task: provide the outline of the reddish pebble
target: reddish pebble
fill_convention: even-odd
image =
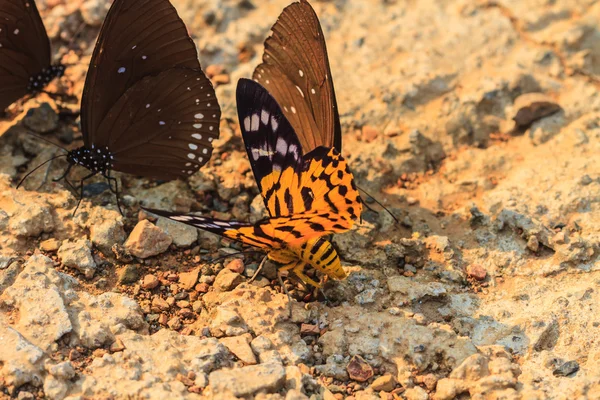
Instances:
[[[156,288],[160,283],[160,282],[156,276],[149,274],[143,278],[142,285],[141,283],[142,288],[150,290]]]
[[[206,283],[200,283],[195,286],[195,290],[198,292],[203,293],[207,293],[209,290],[210,286]]]
[[[360,382],[364,382],[374,376],[374,372],[371,366],[360,356],[356,355],[352,357],[352,358],[346,368],[350,378],[356,381]]]
[[[379,133],[378,130],[371,126],[364,126],[362,129],[362,138],[365,142],[369,143],[374,141],[377,137]]]
[[[225,267],[231,271],[232,271],[240,274],[244,272],[245,268],[243,260],[236,258],[229,262]]]
[[[473,264],[475,265],[469,265],[467,268],[467,272],[468,276],[475,279],[475,280],[482,281],[486,278],[487,274],[487,272],[484,268],[477,264]]]

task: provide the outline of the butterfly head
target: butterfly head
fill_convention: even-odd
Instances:
[[[84,167],[93,172],[100,173],[104,173],[112,169],[114,157],[107,147],[97,147],[93,145],[91,149],[84,146],[71,151],[68,153],[67,158],[68,162],[73,165],[79,165]]]
[[[63,76],[65,70],[65,66],[61,64],[56,64],[43,69],[37,74],[32,75],[29,79],[27,87],[27,92],[33,94],[41,92],[54,78]]]

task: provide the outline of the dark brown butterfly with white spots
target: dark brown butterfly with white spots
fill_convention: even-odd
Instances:
[[[81,107],[81,123],[84,145],[66,154],[69,166],[62,177],[73,187],[66,177],[72,167],[78,165],[89,169],[89,174],[81,181],[79,189],[82,195],[83,181],[97,174],[101,174],[116,185],[116,180],[110,173],[116,171],[158,179],[172,179],[190,176],[209,160],[212,152],[212,143],[219,135],[220,108],[211,83],[201,70],[195,45],[175,9],[168,0],[115,0],[106,17],[93,53],[84,88]],[[118,187],[115,191],[118,199]]]
[[[317,14],[307,0],[301,0],[288,6],[284,9],[271,29],[271,36],[266,39],[262,63],[254,70],[253,79],[265,87],[281,107],[285,116],[297,134],[304,150],[308,152],[320,146],[333,147],[340,153],[342,152],[342,137],[340,120],[324,35]],[[397,218],[378,201],[364,190],[358,188],[379,204],[398,222]]]
[[[34,0],[0,0],[0,112],[4,111],[10,104],[27,95],[34,95],[42,91],[53,78],[62,76],[65,68],[62,64],[52,64],[50,41]]]

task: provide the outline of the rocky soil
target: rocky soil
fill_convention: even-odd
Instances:
[[[401,222],[396,225],[387,213],[366,211],[357,229],[334,238],[350,277],[341,282],[328,282],[322,294],[310,293],[290,282],[292,316],[271,264],[251,283],[260,255],[232,255],[242,249],[234,242],[143,214],[138,205],[183,211],[201,211],[227,219],[258,220],[264,213],[239,135],[234,102],[235,83],[239,77],[249,77],[262,56],[262,42],[287,0],[174,0],[199,47],[201,62],[215,83],[223,112],[220,139],[211,162],[187,182],[155,182],[122,175],[124,216],[120,215],[107,185],[99,179],[85,185],[85,198],[74,217],[77,196],[53,180],[67,166],[62,158],[31,176],[19,190],[16,184],[26,171],[63,151],[27,133],[31,132],[69,148],[81,145],[76,113],[90,53],[108,2],[101,0],[38,1],[57,54],[72,65],[51,90],[68,95],[58,100],[44,95],[11,108],[0,126],[0,396],[21,399],[213,398],[302,399],[600,399],[600,30],[600,1],[345,0],[313,2],[325,30],[344,131],[344,150],[359,184],[385,203]],[[71,39],[83,22],[85,26],[76,40]],[[73,170],[72,181],[84,173]]]

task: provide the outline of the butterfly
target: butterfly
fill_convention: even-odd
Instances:
[[[342,137],[340,120],[325,39],[318,16],[308,1],[301,0],[288,6],[284,9],[271,29],[271,34],[265,41],[262,63],[254,70],[253,79],[263,85],[271,94],[283,109],[284,114],[291,124],[305,150],[309,151],[319,146],[334,147],[340,154],[342,150]],[[397,218],[382,204],[361,188],[358,188],[379,204],[398,222]],[[360,200],[369,208],[362,198]]]
[[[236,94],[239,120],[246,149],[257,184],[263,198],[269,217],[253,224],[244,222],[228,221],[190,214],[184,214],[148,209],[149,212],[230,238],[266,251],[268,258],[282,265],[281,270],[291,271],[304,282],[317,287],[321,285],[303,272],[307,266],[315,269],[334,279],[342,279],[346,276],[335,248],[326,236],[333,233],[339,233],[350,230],[363,209],[353,178],[346,161],[335,148],[319,146],[306,153],[296,132],[275,100],[263,86],[253,80],[241,79],[238,84]]]
[[[55,78],[63,75],[66,66],[59,64],[52,64],[50,42],[38,10],[33,0],[1,0],[0,5],[0,113],[15,101],[27,95],[34,95],[44,90],[47,84]]]
[[[69,164],[62,177],[75,190],[77,190],[66,178],[72,167],[77,165],[88,169],[90,173],[81,180],[79,187],[81,202],[84,181],[99,173],[113,183],[119,202],[117,180],[110,174],[115,171],[152,178],[168,180],[190,176],[209,160],[212,153],[212,143],[219,135],[220,108],[211,83],[201,69],[195,45],[175,9],[168,0],[114,0],[101,29],[91,60],[84,87],[81,105],[81,126],[84,144],[65,155]]]

